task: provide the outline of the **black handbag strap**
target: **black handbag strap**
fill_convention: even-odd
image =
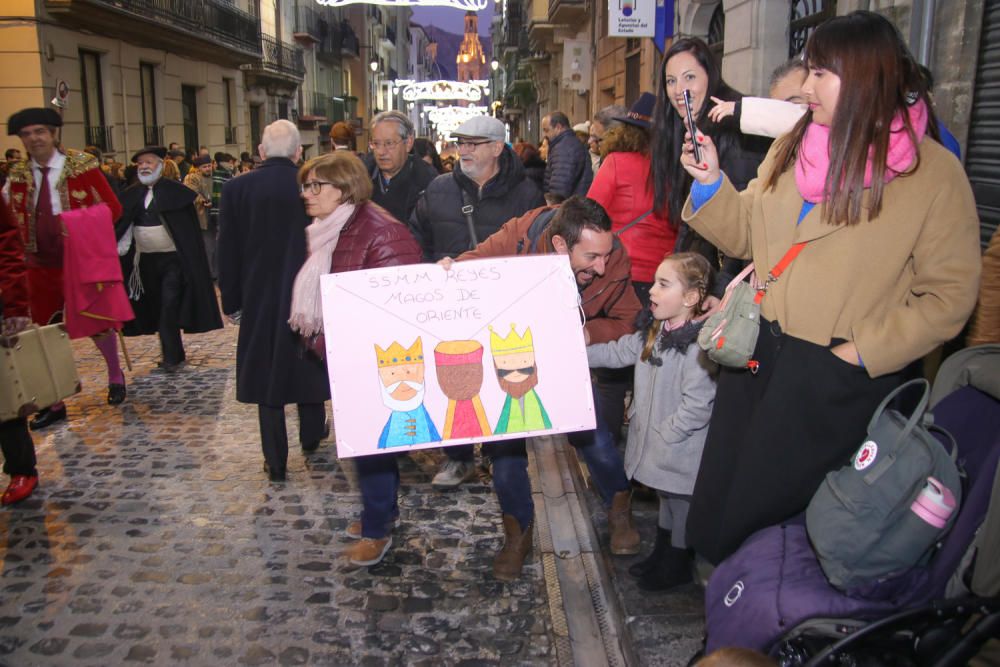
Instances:
[[[643,219],[653,212],[651,207],[650,209],[646,211],[633,220],[623,227],[615,232],[615,235],[620,237],[626,231],[643,220]]]
[[[463,202],[462,212],[466,219],[470,241],[470,249],[476,248],[479,243],[475,228],[475,221],[474,214],[475,208],[468,192],[459,185],[460,190]]]

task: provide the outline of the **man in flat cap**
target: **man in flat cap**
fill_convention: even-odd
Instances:
[[[183,180],[184,185],[188,187],[198,194],[195,205],[213,280],[218,276],[215,270],[216,263],[215,259],[218,228],[217,216],[212,215],[213,203],[213,194],[212,161],[209,156],[199,155],[192,160],[193,166]]]
[[[85,153],[60,147],[56,130],[63,125],[61,116],[51,108],[26,108],[10,116],[7,122],[8,134],[21,138],[27,156],[10,164],[9,177],[3,192],[23,244],[27,273],[29,309],[32,320],[41,325],[60,319],[64,304],[64,244],[60,214],[64,211],[80,209],[101,203],[108,204],[114,221],[121,213],[121,207],[102,171],[97,159]],[[110,322],[107,330],[92,337],[108,366],[108,404],[120,404],[126,397],[125,381],[119,361],[117,341],[113,331],[121,327],[121,322]],[[60,402],[38,414],[29,424],[34,431],[66,419],[66,407]]]
[[[123,214],[116,228],[121,247],[128,245],[128,250],[123,259],[123,271],[136,318],[125,327],[125,335],[159,334],[162,356],[160,367],[164,372],[175,372],[186,360],[181,333],[199,333],[221,328],[222,322],[211,278],[195,204],[198,194],[180,183],[162,177],[166,149],[160,146],[142,148],[131,158],[137,167],[139,182],[124,192],[122,198]]]
[[[438,176],[430,183],[418,202],[408,222],[411,231],[422,247],[425,261],[437,261],[445,257],[455,257],[473,248],[499,230],[503,224],[545,204],[542,193],[531,179],[527,178],[521,160],[505,142],[506,127],[501,120],[488,116],[477,116],[462,123],[451,135],[456,139],[459,158],[452,172]],[[432,486],[439,490],[453,489],[476,476],[473,444],[444,448],[447,459],[433,479]]]

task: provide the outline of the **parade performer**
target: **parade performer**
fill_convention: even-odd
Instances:
[[[164,372],[174,372],[184,364],[186,359],[181,333],[202,333],[223,327],[206,256],[204,243],[194,203],[198,195],[180,183],[162,177],[166,149],[161,146],[143,148],[131,157],[136,164],[140,184],[129,188],[122,196],[123,214],[115,230],[122,246],[129,246],[122,263],[136,319],[125,327],[125,335],[159,334],[162,356],[160,367]]]
[[[60,214],[65,211],[87,208],[103,202],[110,208],[112,220],[119,218],[121,207],[93,156],[60,146],[57,135],[62,119],[56,111],[46,108],[26,108],[10,116],[7,122],[8,134],[19,136],[28,156],[12,164],[4,193],[24,248],[30,312],[33,322],[44,325],[59,317],[65,303],[64,280],[64,239]],[[108,404],[121,404],[126,397],[126,386],[118,355],[117,341],[114,332],[122,326],[120,321],[109,321],[106,329],[92,338],[105,360],[108,371]],[[61,402],[39,413],[29,424],[34,431],[66,419],[66,406]]]

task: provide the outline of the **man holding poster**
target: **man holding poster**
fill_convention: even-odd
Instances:
[[[607,342],[632,332],[640,306],[630,281],[631,265],[626,253],[611,231],[611,222],[605,210],[596,201],[580,196],[572,196],[560,206],[536,209],[510,221],[474,249],[459,256],[456,261],[518,255],[547,254],[567,255],[575,277],[585,318],[585,335],[589,343]],[[519,578],[524,560],[531,549],[534,508],[527,468],[526,442],[523,438],[486,443],[485,447],[493,462],[494,487],[502,510],[505,542],[493,563],[494,576],[502,581]],[[595,394],[596,430],[570,433],[569,440],[585,460],[608,512],[612,554],[619,555],[638,554],[640,539],[631,519],[630,488],[621,457],[601,416]],[[513,328],[505,338],[491,334],[497,379],[529,379],[536,371],[530,333]],[[455,270],[453,259],[442,259],[439,263],[448,271]],[[518,389],[508,384],[510,396],[517,400]],[[510,362],[498,360],[507,355]]]

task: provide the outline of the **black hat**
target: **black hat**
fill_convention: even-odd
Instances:
[[[201,155],[195,158],[194,158],[192,162],[193,166],[198,167],[208,164],[211,164],[212,160],[210,156],[205,155]]]
[[[624,116],[617,116],[613,118],[615,120],[645,129],[650,129],[656,98],[652,93],[644,92],[638,99]]]
[[[133,162],[137,162],[138,157],[145,154],[153,154],[160,158],[161,160],[165,158],[167,154],[167,149],[162,146],[147,146],[135,153],[130,160]]]
[[[43,125],[55,127],[61,127],[63,123],[62,117],[54,110],[50,108],[26,108],[15,113],[10,116],[7,121],[8,131],[8,135],[17,135],[24,128],[33,125]]]

